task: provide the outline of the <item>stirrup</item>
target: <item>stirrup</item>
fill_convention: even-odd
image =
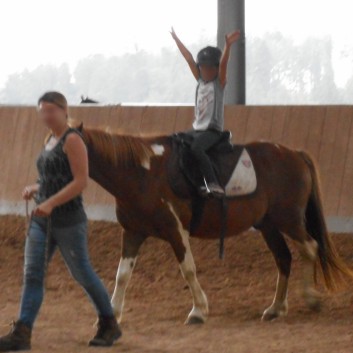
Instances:
[[[203,178],[204,184],[203,186],[199,187],[199,192],[200,196],[207,198],[207,197],[212,197],[221,199],[225,196],[225,192],[221,186],[217,183],[213,183],[207,184],[205,178]]]
[[[198,191],[199,191],[200,196],[207,198],[208,197],[212,195],[212,193],[208,186],[206,181],[204,177],[203,179],[204,183],[204,185],[200,186]]]
[[[209,189],[213,197],[218,198],[223,198],[225,195],[225,193],[223,189],[219,184],[218,184],[213,183],[209,184]]]

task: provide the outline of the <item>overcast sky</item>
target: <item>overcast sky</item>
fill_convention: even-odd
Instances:
[[[0,11],[1,54],[0,59],[0,87],[2,87],[8,75],[26,68],[32,69],[41,64],[59,64],[67,61],[72,69],[79,59],[93,54],[116,55],[141,49],[157,52],[160,48],[174,46],[168,31],[171,24],[186,43],[196,42],[201,35],[208,38],[216,38],[217,22],[217,0],[63,0],[59,1],[45,0],[0,0]],[[353,2],[349,0],[298,0],[294,1],[272,0],[246,0],[246,36],[261,36],[264,32],[277,30],[300,41],[310,36],[322,37],[328,35],[332,36],[334,47],[334,66],[337,84],[343,85],[352,72],[353,60],[353,23],[352,18]],[[347,50],[350,56],[346,58],[342,55]]]

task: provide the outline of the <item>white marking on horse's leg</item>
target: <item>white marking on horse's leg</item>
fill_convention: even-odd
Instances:
[[[288,289],[288,278],[283,274],[279,270],[277,280],[276,291],[274,299],[272,305],[264,311],[262,318],[263,321],[269,321],[274,319],[278,317],[287,315],[288,311],[288,303],[287,299]]]
[[[186,323],[202,323],[206,321],[208,314],[208,305],[207,298],[198,281],[196,274],[196,268],[190,246],[189,237],[189,232],[184,229],[172,205],[169,202],[168,205],[176,220],[177,221],[179,234],[181,235],[183,244],[186,250],[184,260],[180,264],[180,268],[183,276],[187,282],[193,298],[193,308],[188,317]]]
[[[114,313],[116,316],[119,323],[121,323],[124,304],[125,293],[133,271],[136,262],[136,258],[121,258],[120,260],[118,269],[116,277],[116,282],[114,292],[111,301]]]
[[[313,310],[320,310],[320,294],[316,291],[314,282],[315,270],[316,258],[317,260],[318,245],[316,241],[313,239],[309,241],[304,241],[304,243],[296,243],[299,249],[303,262],[303,295],[306,302],[309,307]]]
[[[153,144],[152,146],[151,144],[151,148],[156,156],[162,156],[164,154],[165,150],[164,146],[162,145],[157,144]]]

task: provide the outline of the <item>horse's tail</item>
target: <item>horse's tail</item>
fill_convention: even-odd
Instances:
[[[312,180],[312,190],[308,202],[305,215],[306,219],[306,226],[307,232],[318,242],[318,252],[319,258],[318,267],[323,277],[327,290],[334,291],[340,289],[346,286],[348,281],[353,279],[353,272],[346,264],[338,254],[336,249],[328,232],[324,216],[319,178],[314,161],[308,153],[302,151],[300,152],[310,171]],[[315,276],[315,281],[317,280],[317,276]]]

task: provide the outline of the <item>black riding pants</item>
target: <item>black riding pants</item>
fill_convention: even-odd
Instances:
[[[207,183],[218,183],[212,164],[208,155],[207,156],[207,151],[219,141],[221,133],[215,130],[206,130],[204,131],[193,131],[194,139],[191,145],[191,153],[196,160],[202,173],[205,178]]]

